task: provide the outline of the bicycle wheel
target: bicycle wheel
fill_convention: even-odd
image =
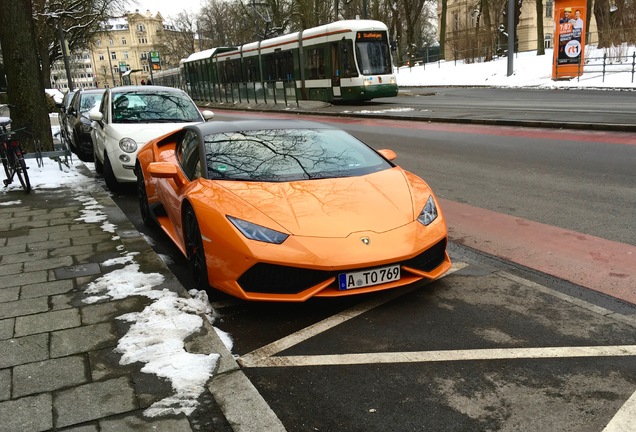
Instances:
[[[5,178],[8,179],[9,179],[10,175],[8,163],[7,159],[3,154],[2,157],[2,163],[4,168],[5,174]]]
[[[17,147],[14,147],[13,152],[14,150],[15,166],[15,171],[22,186],[26,193],[29,193],[31,190],[31,186],[26,164],[24,159]]]

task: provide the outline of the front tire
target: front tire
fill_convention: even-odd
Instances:
[[[137,163],[136,171],[137,179],[136,183],[137,187],[137,192],[139,204],[140,212],[144,225],[151,228],[155,228],[157,224],[152,215],[149,204],[148,199],[143,173],[141,166]]]
[[[99,159],[94,148],[94,163],[95,171],[99,174],[103,174],[104,170],[104,166],[102,162]]]
[[[116,193],[121,190],[121,185],[116,178],[110,161],[107,155],[105,155],[104,160],[104,166],[103,173],[105,181],[107,186],[111,191]]]
[[[205,290],[209,289],[207,268],[202,238],[196,216],[191,206],[186,208],[184,218],[184,233],[186,254],[189,268],[193,278],[195,288],[199,290]]]

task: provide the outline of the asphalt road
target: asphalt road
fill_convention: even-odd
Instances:
[[[216,326],[230,334],[243,369],[289,431],[483,431],[487,430],[616,431],[635,420],[636,412],[623,409],[636,392],[636,308],[606,296],[453,243],[449,246],[455,271],[429,285],[337,300],[312,300],[302,304],[266,304],[241,302],[218,294],[211,297],[217,316]],[[377,147],[391,147],[399,153],[397,162],[428,180],[439,196],[475,206],[636,245],[633,227],[635,142],[632,135],[585,133],[554,135],[556,131],[503,129],[436,126],[433,131],[408,124],[401,127],[347,121],[338,124]],[[153,244],[185,286],[192,286],[182,257],[160,232],[147,230],[139,220],[134,188],[114,199]]]

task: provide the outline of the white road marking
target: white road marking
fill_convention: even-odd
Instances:
[[[237,361],[244,367],[248,367],[249,364],[257,362],[261,359],[266,358],[293,346],[360,315],[381,305],[421,287],[421,285],[415,285],[410,287],[386,291],[383,295],[379,295],[373,299],[325,319],[319,322],[287,336],[240,357]],[[461,269],[468,265],[461,262],[459,263],[453,263],[451,269],[441,277],[444,277]]]
[[[627,345],[576,347],[512,348],[498,349],[456,350],[413,352],[399,352],[365,353],[307,356],[276,356],[276,354],[407,293],[418,287],[388,291],[385,295],[347,310],[242,356],[237,361],[243,367],[297,367],[343,365],[463,361],[517,359],[604,357],[636,356],[636,345]],[[636,327],[636,318],[615,313],[587,302],[556,291],[506,272],[499,271],[499,275],[596,313]],[[606,426],[603,432],[633,432],[636,419],[636,393],[634,393]],[[445,276],[466,267],[467,263],[455,263]]]
[[[627,401],[603,430],[603,432],[633,432],[636,427],[636,393],[634,393]]]
[[[563,358],[636,356],[636,345],[624,345],[620,346],[559,347],[486,349],[425,351],[417,352],[393,352],[298,356],[271,356],[258,358],[252,357],[248,359],[241,358],[241,364],[245,367],[329,366],[334,365],[378,364],[387,363],[395,364],[400,363],[439,362],[485,360]]]

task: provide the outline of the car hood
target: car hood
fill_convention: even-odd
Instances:
[[[415,209],[414,197],[429,196],[430,190],[422,180],[419,185],[413,185],[406,174],[398,167],[365,176],[292,182],[286,183],[222,182],[224,188],[230,191],[251,207],[294,235],[322,237],[345,237],[355,232],[368,231],[380,233],[411,223],[422,208]],[[261,224],[265,219],[254,217],[255,213],[250,211],[231,215],[241,218],[247,217],[250,222]],[[413,186],[421,192],[425,193],[413,193]],[[269,222],[268,226],[274,228]]]
[[[136,141],[139,146],[143,145],[150,140],[161,136],[181,128],[187,125],[199,123],[198,122],[188,123],[180,122],[182,123],[137,123],[115,124],[111,124],[108,129],[108,134],[117,140],[124,138],[131,138]]]

